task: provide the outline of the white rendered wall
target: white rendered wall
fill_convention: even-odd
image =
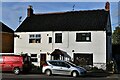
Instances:
[[[53,31],[50,31],[46,32],[25,32],[27,33],[23,32],[19,33],[17,32],[14,34],[20,35],[20,38],[18,38],[16,37],[14,41],[15,41],[14,49],[16,54],[25,53],[33,53],[38,54],[38,58],[41,58],[39,57],[40,53],[50,53],[56,49],[60,49],[67,52],[71,57],[72,58],[73,58],[73,54],[76,53],[82,53],[87,54],[85,53],[93,54],[93,63],[106,63],[106,32],[104,31],[57,31],[51,32]],[[91,32],[91,42],[76,42],[76,33],[85,33],[87,32]],[[29,34],[41,34],[41,43],[29,43]],[[55,33],[62,33],[62,41],[64,42],[60,43],[55,43]],[[52,37],[52,42],[54,43],[48,43],[49,37]],[[50,57],[48,54],[47,59],[50,59]],[[74,52],[71,51],[74,50]]]
[[[30,32],[24,33],[26,32],[16,33],[18,32],[14,33],[20,36],[19,38],[17,37],[14,38],[14,44],[15,42],[14,47],[14,53],[17,54],[21,54],[28,53],[29,55],[32,54],[37,54],[38,62],[39,63],[33,62],[33,63],[38,66],[40,65],[40,54],[47,54],[45,53],[49,52],[47,53],[52,52],[52,43],[49,43],[48,41],[50,36],[51,37],[52,37],[51,32]],[[41,43],[29,43],[29,35],[32,34],[41,34]],[[49,55],[48,54],[47,59],[49,59]]]
[[[87,54],[85,53],[93,54],[93,63],[106,63],[106,35],[105,31],[69,31],[71,32],[62,32],[63,34],[62,33],[63,37],[63,43],[54,44],[54,49],[58,48],[65,51],[73,58],[73,53],[83,53]],[[91,32],[91,42],[76,42],[76,33],[85,33],[87,32],[89,33],[90,32]],[[57,33],[59,32],[55,32],[53,33]],[[74,52],[71,51],[74,50]]]
[[[15,53],[16,53],[20,52],[18,53],[23,52],[38,52],[36,53],[51,51],[52,46],[51,48],[52,44],[50,43],[48,43],[48,41],[49,37],[53,36],[51,34],[51,32],[29,32],[25,33],[24,32],[20,33],[14,33],[20,36],[18,39],[18,37],[14,38],[15,40]],[[32,34],[41,34],[41,43],[29,43],[29,35]],[[48,37],[47,35],[48,33]]]

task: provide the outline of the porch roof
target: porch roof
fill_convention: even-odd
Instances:
[[[51,54],[51,56],[60,55],[61,55],[65,57],[72,58],[67,54],[68,53],[59,49],[55,49]]]

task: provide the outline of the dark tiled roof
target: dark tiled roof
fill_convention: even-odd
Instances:
[[[34,14],[33,16],[29,17],[26,18],[23,22],[16,30],[16,32],[29,32],[46,31],[81,31],[92,30],[90,31],[97,30],[105,30],[107,22],[109,16],[107,15],[109,15],[109,11],[101,10],[89,10],[87,11],[75,11],[67,12],[55,13],[39,14]]]
[[[0,32],[7,32],[14,33],[14,31],[10,28],[1,22],[0,23]]]

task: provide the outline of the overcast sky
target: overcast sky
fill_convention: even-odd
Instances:
[[[21,18],[22,21],[26,18],[27,14],[27,9],[28,5],[32,5],[33,7],[34,13],[41,13],[56,12],[62,12],[71,11],[73,9],[73,5],[75,5],[74,10],[78,10],[76,11],[83,10],[89,10],[104,9],[105,5],[105,2],[13,2],[15,1],[11,2],[7,2],[7,0],[3,1],[5,2],[2,2],[2,5],[0,2],[0,7],[2,10],[0,14],[2,14],[2,18],[0,20],[1,21],[7,25],[14,30],[20,25],[19,22],[19,17],[22,16],[22,20]],[[111,19],[112,29],[116,29],[115,28],[118,24],[118,16],[119,18],[118,11],[118,2],[111,2],[110,5]],[[20,1],[24,1],[26,0],[22,0]]]

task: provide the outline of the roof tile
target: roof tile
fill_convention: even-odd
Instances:
[[[100,10],[89,10],[85,11],[76,11],[64,12],[56,13],[40,14],[34,14],[34,15],[30,17],[26,17],[26,18],[23,22],[16,30],[16,32],[31,32],[48,31],[85,31],[92,30],[90,31],[99,30],[105,30],[107,23],[109,12],[110,11]]]

